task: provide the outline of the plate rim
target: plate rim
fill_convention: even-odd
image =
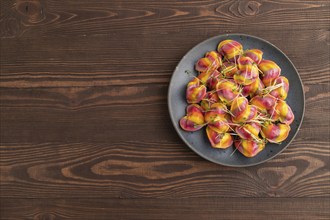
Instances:
[[[200,42],[187,51],[180,60],[176,66],[170,78],[168,90],[167,95],[167,101],[169,114],[172,122],[172,126],[175,128],[176,132],[180,137],[180,138],[191,150],[204,159],[217,164],[229,167],[249,167],[258,165],[266,162],[281,154],[291,143],[295,138],[299,131],[304,120],[305,110],[305,94],[304,85],[297,69],[289,57],[281,50],[276,46],[270,42],[262,38],[253,35],[240,33],[234,33],[230,34],[222,34],[211,37],[204,40]],[[289,62],[292,66],[296,72],[300,83],[302,88],[302,93],[303,99],[302,108],[303,106],[301,120],[298,125],[297,129],[292,138],[287,144],[286,146],[282,148],[279,152],[261,161],[245,165],[234,165],[230,164],[222,163],[214,159],[208,157],[203,154],[195,149],[190,144],[182,135],[179,130],[180,128],[176,127],[175,124],[178,123],[174,118],[171,112],[172,105],[170,101],[171,93],[171,85],[173,81],[174,76],[177,69],[183,61],[187,54],[188,54],[195,48],[208,41],[211,41],[218,38],[225,37],[229,37],[232,36],[242,36],[256,39],[270,45],[279,51]]]

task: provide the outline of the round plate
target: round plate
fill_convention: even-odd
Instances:
[[[292,63],[286,55],[276,47],[270,43],[257,37],[240,34],[227,34],[217,36],[206,40],[191,49],[182,59],[176,68],[171,79],[168,92],[168,104],[170,116],[174,126],[177,132],[184,142],[194,151],[202,157],[210,161],[223,165],[237,167],[245,167],[259,164],[268,160],[274,157],[283,151],[295,137],[301,125],[304,113],[305,105],[305,100],[302,82],[296,69]],[[189,132],[182,130],[179,125],[179,121],[186,113],[187,102],[185,96],[187,83],[193,78],[186,73],[187,70],[197,76],[198,74],[194,69],[194,65],[199,58],[203,57],[206,52],[212,50],[216,50],[218,43],[226,39],[230,39],[238,41],[243,45],[244,50],[256,48],[264,51],[263,59],[272,60],[276,62],[281,68],[281,74],[289,79],[290,89],[286,101],[290,106],[295,116],[295,120],[291,125],[291,130],[287,139],[280,144],[275,144],[267,143],[265,149],[254,157],[250,158],[245,157],[238,151],[234,152],[234,146],[224,149],[218,149],[212,148],[206,134],[205,128],[195,132]]]

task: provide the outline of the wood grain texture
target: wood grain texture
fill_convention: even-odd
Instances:
[[[145,199],[147,200],[135,199],[126,200],[118,199],[101,199],[97,200],[77,199],[58,199],[54,200],[42,199],[2,199],[4,213],[0,215],[3,219],[18,220],[18,219],[35,220],[49,219],[54,220],[64,219],[77,220],[133,219],[135,220],[170,219],[189,219],[193,220],[208,219],[224,219],[237,220],[254,219],[256,220],[265,218],[275,220],[281,219],[296,220],[324,220],[328,219],[330,212],[328,208],[330,204],[330,199],[321,200],[317,199],[303,199],[299,200],[282,198],[270,199],[264,199],[256,198],[252,205],[250,199],[229,199],[223,200],[216,198],[208,199],[200,198],[191,200],[189,199],[169,200]],[[304,205],[304,209],[300,208]]]
[[[184,28],[188,30],[199,28],[216,29],[220,28],[224,30],[247,28],[247,23],[250,29],[276,30],[282,30],[285,25],[292,29],[298,30],[328,28],[329,11],[329,2],[325,0],[309,1],[280,0],[276,1],[265,0],[253,1],[239,1],[231,0],[219,1],[215,0],[197,1],[178,1],[172,0],[164,2],[158,2],[154,0],[113,1],[109,2],[103,1],[91,2],[87,0],[77,2],[73,1],[35,0],[6,0],[1,3],[3,10],[3,37],[14,37],[24,35],[34,36],[37,32],[48,35],[82,35],[90,33],[97,34],[112,34],[117,31],[149,31],[153,33],[157,30],[165,32],[171,30]]]
[[[327,142],[307,142],[301,138],[295,141],[282,155],[262,165],[248,168],[235,168],[223,167],[209,162],[199,157],[182,144],[174,144],[158,142],[151,143],[139,142],[125,142],[109,144],[50,144],[28,145],[5,145],[1,147],[1,188],[3,197],[30,198],[74,198],[78,197],[97,198],[185,198],[206,196],[211,197],[330,197],[329,174],[329,149],[324,148]]]
[[[183,1],[129,0],[96,1],[14,0],[2,0],[0,4],[0,142],[0,219],[220,219],[266,219],[329,219],[330,175],[330,70],[329,39],[330,2],[326,0],[276,0],[240,0],[187,0]],[[226,33],[244,33],[259,36],[278,46],[293,61],[303,81],[306,97],[306,110],[303,124],[295,140],[283,153],[265,164],[247,168],[230,168],[213,164],[199,157],[185,146],[173,129],[167,110],[167,91],[170,78],[175,67],[183,55],[193,46],[209,37]]]
[[[21,89],[5,88],[1,89],[2,101],[0,112],[3,117],[0,127],[2,131],[0,136],[3,143],[32,143],[55,142],[75,143],[80,142],[109,143],[130,140],[137,140],[146,143],[156,141],[178,142],[178,138],[171,123],[166,102],[167,94],[167,84],[149,84],[151,85],[90,87],[66,88],[41,88]],[[306,97],[306,114],[298,137],[307,138],[312,140],[329,141],[329,132],[328,128],[330,121],[326,113],[329,112],[329,84],[316,84],[314,85],[305,85]],[[329,149],[329,145],[324,145],[325,149]],[[119,136],[118,132],[123,132]]]
[[[187,32],[183,31],[164,34],[160,32],[151,33],[135,32],[127,32],[112,36],[97,35],[85,36],[75,36],[71,38],[63,37],[30,38],[8,39],[3,39],[2,51],[6,51],[6,56],[2,56],[1,63],[2,68],[0,86],[8,88],[63,87],[114,86],[125,86],[159,84],[167,86],[172,73],[182,56],[192,47],[199,42],[211,36],[219,34],[219,30],[215,30],[211,33],[207,34],[197,31],[198,35],[187,41]],[[321,30],[307,30],[300,34],[291,35],[291,30],[274,31],[256,30],[246,32],[269,40],[285,52],[295,64],[302,78],[305,85],[318,83],[325,84],[330,82],[329,72],[330,68],[328,52],[329,48],[329,30],[323,29]],[[25,48],[19,53],[11,48]],[[302,59],[301,54],[305,55],[309,59]]]

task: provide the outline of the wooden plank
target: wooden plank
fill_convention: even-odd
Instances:
[[[184,199],[168,200],[146,199],[51,199],[2,199],[1,204],[2,212],[0,215],[2,219],[8,219],[12,220],[21,219],[71,219],[87,220],[120,219],[139,219],[143,220],[160,219],[189,219],[193,220],[208,219],[231,219],[235,220],[256,219],[269,219],[308,220],[313,219],[317,220],[324,219],[329,219],[330,215],[329,207],[330,203],[328,198],[320,199],[310,199],[302,198],[298,199],[280,198],[271,199],[255,198],[235,198],[225,198],[227,199],[215,198],[208,199],[202,198]]]
[[[248,29],[281,30],[285,27],[292,30],[300,30],[328,28],[329,10],[329,1],[324,0],[310,1],[306,0],[302,1],[285,0],[275,1],[266,0],[260,1],[237,1],[233,0],[221,1],[210,0],[202,1],[172,1],[160,2],[155,0],[111,1],[92,1],[85,0],[77,2],[73,1],[22,1],[6,0],[1,2],[2,28],[2,37],[40,36],[40,34],[57,35],[82,35],[91,33],[100,34],[112,34],[122,30],[138,31],[163,32],[170,31],[174,29],[178,30],[211,29],[221,29],[225,31],[229,29],[244,30]]]
[[[151,84],[147,85],[140,85],[120,87],[115,86],[95,87],[63,88],[0,89],[1,97],[1,104],[0,109],[1,121],[0,125],[1,131],[0,137],[1,143],[36,143],[55,142],[68,143],[85,142],[104,143],[119,142],[129,140],[145,142],[156,142],[160,140],[175,143],[181,143],[172,126],[167,107],[167,84]],[[325,113],[329,111],[329,85],[325,84],[306,85],[306,112],[303,125],[297,137],[308,137],[312,140],[330,140],[329,134],[327,129],[329,125],[329,115]]]
[[[80,143],[72,144],[7,145],[1,146],[1,171],[1,196],[14,198],[172,198],[170,199],[205,197],[330,197],[329,145],[327,141],[312,141],[301,137],[293,142],[281,155],[270,161],[258,166],[246,168],[235,168],[225,167],[211,163],[201,158],[182,144],[173,144],[162,141],[152,143],[127,141],[119,143],[89,144]]]
[[[199,32],[189,35],[185,32],[180,32],[164,34],[157,32],[150,34],[142,31],[132,32],[125,32],[117,35],[109,36],[105,35],[75,36],[71,38],[50,36],[31,38],[24,37],[3,39],[1,47],[1,64],[0,86],[8,88],[59,87],[118,86],[127,86],[145,84],[160,84],[167,85],[174,69],[183,55],[192,47],[211,36],[222,33],[217,29],[213,29],[212,33],[207,34]],[[297,31],[295,35],[291,35],[291,30],[276,31],[252,30],[245,32],[265,38],[279,47],[292,59],[306,85],[318,83],[326,84],[330,82],[329,72],[330,68],[329,55],[329,31],[325,29],[316,31],[312,30]]]

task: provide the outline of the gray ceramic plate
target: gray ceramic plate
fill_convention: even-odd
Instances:
[[[256,165],[266,161],[274,157],[283,151],[295,137],[301,125],[304,113],[305,104],[305,100],[302,82],[296,69],[292,63],[286,55],[276,47],[270,43],[262,39],[252,36],[240,34],[227,34],[217,36],[204,41],[193,48],[184,56],[176,68],[172,76],[169,87],[168,96],[168,102],[170,117],[177,132],[184,142],[194,151],[202,157],[212,162],[228,166],[241,167]],[[208,51],[215,50],[219,42],[226,39],[232,39],[241,43],[245,50],[255,48],[262,50],[264,53],[263,58],[275,61],[281,68],[282,75],[288,78],[290,85],[290,90],[286,101],[291,107],[295,116],[295,120],[291,125],[291,130],[287,139],[279,145],[268,143],[262,152],[252,158],[247,158],[238,151],[234,152],[234,146],[224,150],[212,148],[206,135],[205,128],[195,132],[187,132],[181,129],[179,125],[180,118],[184,116],[187,104],[185,97],[186,84],[191,80],[191,76],[185,73],[186,69],[197,76],[197,73],[194,69],[194,63]]]

